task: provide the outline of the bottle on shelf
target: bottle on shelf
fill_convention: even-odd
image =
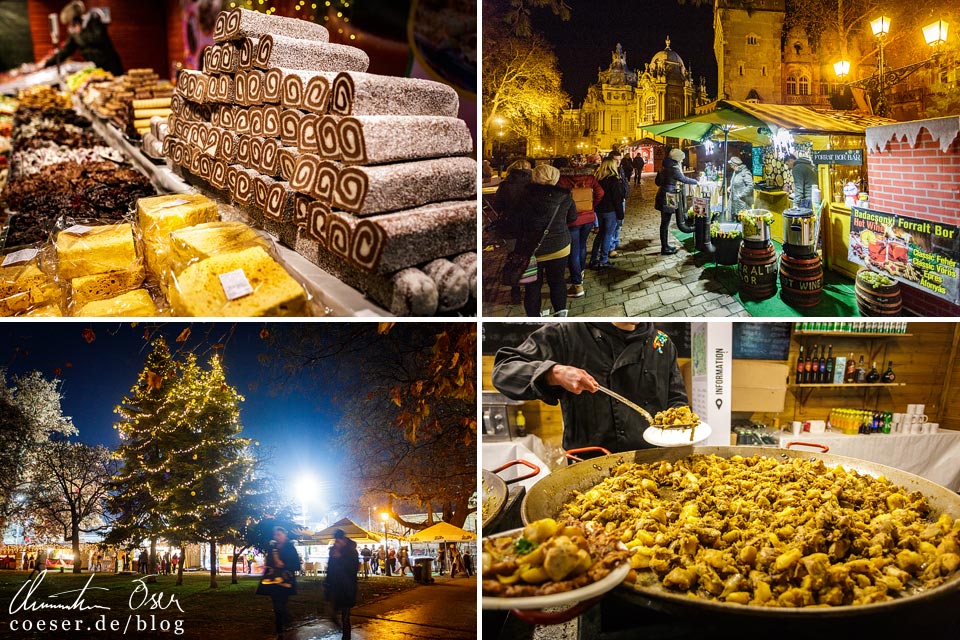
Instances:
[[[812,355],[808,354],[805,364],[805,370],[804,383],[814,383],[814,377],[813,362],[816,361],[818,345],[814,344],[812,351]]]
[[[799,352],[796,369],[795,376],[795,384],[802,384],[804,377],[804,348],[802,343],[799,348]]]
[[[863,355],[861,355],[858,363],[856,368],[855,379],[856,383],[862,383],[866,382],[866,378],[867,372],[864,363]]]
[[[835,359],[832,355],[832,344],[828,346],[828,353],[825,363],[824,383],[833,384],[834,378]]]
[[[882,382],[887,383],[892,383],[896,381],[896,376],[892,368],[892,361],[889,361],[887,370],[883,374],[881,378]]]
[[[844,378],[844,383],[851,383],[855,382],[856,364],[853,352],[851,352],[847,360]]]
[[[826,349],[822,347],[818,366],[818,378],[817,382],[823,384],[831,381],[827,379],[826,372],[826,354],[825,356]]]
[[[866,375],[866,382],[871,383],[877,383],[881,380],[881,375],[878,370],[875,361],[874,361],[870,370]]]

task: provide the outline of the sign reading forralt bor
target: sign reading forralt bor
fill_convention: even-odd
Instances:
[[[960,280],[960,231],[957,226],[895,214],[852,207],[848,256],[850,261],[869,266],[899,281],[916,287],[956,304],[960,301],[958,284]]]

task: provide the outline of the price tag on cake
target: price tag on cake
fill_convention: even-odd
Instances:
[[[11,253],[4,257],[1,266],[5,267],[31,261],[37,254],[39,249],[31,248],[26,249],[22,249]]]
[[[218,275],[227,300],[234,300],[252,293],[253,289],[241,268],[236,270]]]
[[[93,229],[94,227],[76,224],[64,230],[64,232],[74,235],[83,235]]]
[[[189,203],[189,201],[185,199],[176,199],[157,208],[161,209],[170,208],[183,205]]]

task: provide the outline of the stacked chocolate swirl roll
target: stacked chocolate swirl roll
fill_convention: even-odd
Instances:
[[[252,223],[279,237],[280,241],[398,314],[431,315],[438,312],[470,311],[475,302],[476,254],[476,161],[469,156],[474,144],[466,124],[457,117],[459,98],[450,86],[426,80],[382,76],[366,73],[369,60],[361,49],[330,43],[326,29],[314,23],[234,8],[218,15],[213,44],[203,54],[204,72],[182,72],[174,97],[164,151],[171,161],[219,190],[248,214]]]

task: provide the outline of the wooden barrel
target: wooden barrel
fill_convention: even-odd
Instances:
[[[743,298],[754,300],[763,300],[771,297],[777,293],[777,271],[776,252],[771,242],[761,243],[766,245],[761,248],[754,248],[757,243],[749,242],[744,242],[739,249],[738,272],[740,293]]]
[[[861,275],[868,270],[862,270],[858,271],[855,283],[855,292],[859,311],[862,316],[871,317],[897,316],[901,315],[902,301],[899,281],[891,285],[874,287],[862,280]]]
[[[785,253],[780,258],[779,276],[780,282],[780,293],[782,300],[791,306],[805,308],[816,306],[820,300],[823,284],[823,271],[820,257],[816,255],[804,258],[794,258]]]

